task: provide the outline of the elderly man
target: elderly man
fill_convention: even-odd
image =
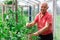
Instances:
[[[37,22],[38,31],[32,34],[32,36],[39,36],[41,38],[38,40],[53,40],[53,36],[52,23],[52,15],[47,11],[48,7],[48,4],[45,2],[41,4],[41,12],[38,13],[35,18],[33,22],[29,23],[26,24],[27,28],[28,27],[34,26]]]

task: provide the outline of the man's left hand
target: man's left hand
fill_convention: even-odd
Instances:
[[[31,36],[38,36],[39,35],[38,32],[34,32],[36,33],[31,34]]]

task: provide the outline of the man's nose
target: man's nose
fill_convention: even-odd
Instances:
[[[41,10],[44,10],[44,8],[41,8]]]

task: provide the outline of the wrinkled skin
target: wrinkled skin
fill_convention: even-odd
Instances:
[[[44,14],[46,13],[44,12],[46,12],[48,8],[48,4],[44,2],[44,3],[41,4],[41,13]]]

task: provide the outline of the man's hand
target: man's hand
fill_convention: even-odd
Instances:
[[[33,20],[33,22],[29,23],[26,24],[27,27],[30,27],[35,25],[36,24]]]
[[[26,27],[28,27],[29,28],[31,24],[30,23],[26,23]]]
[[[29,35],[34,36],[38,36],[40,34],[37,32],[34,33]]]

